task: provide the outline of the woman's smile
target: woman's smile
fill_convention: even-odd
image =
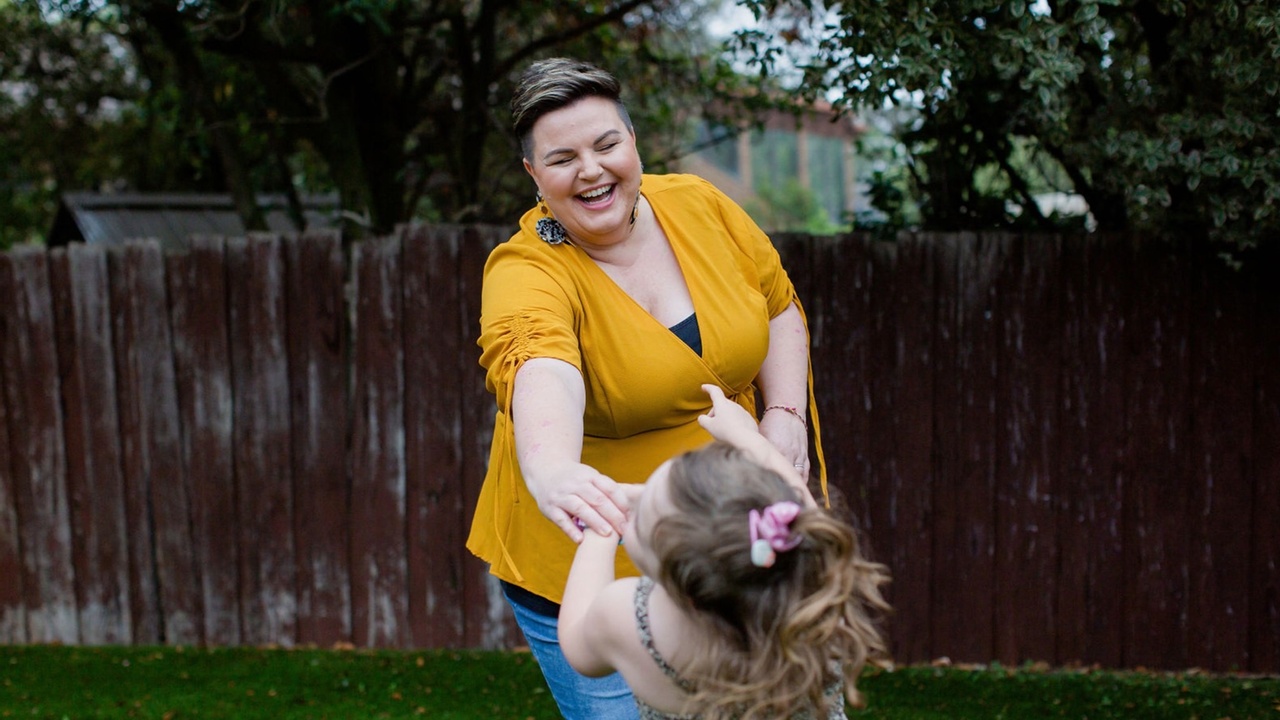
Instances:
[[[581,193],[577,196],[580,201],[590,207],[601,207],[606,206],[613,199],[613,192],[616,185],[612,184],[603,186]]]

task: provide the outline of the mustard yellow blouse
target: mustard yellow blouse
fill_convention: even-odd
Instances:
[[[559,603],[576,547],[562,531],[543,516],[525,485],[515,454],[514,428],[509,420],[516,371],[529,358],[559,358],[582,372],[586,393],[582,462],[621,483],[641,483],[666,459],[711,440],[695,420],[711,406],[700,385],[714,382],[754,414],[753,382],[768,351],[768,322],[798,299],[770,240],[738,205],[705,180],[691,175],[645,175],[641,188],[672,246],[692,296],[703,345],[701,357],[624,293],[585,253],[570,244],[550,245],[538,238],[533,226],[541,216],[535,209],[522,216],[519,232],[492,252],[484,270],[480,345],[487,388],[498,402],[489,462],[466,546],[489,565],[493,575]],[[617,577],[639,574],[624,553],[618,553]]]

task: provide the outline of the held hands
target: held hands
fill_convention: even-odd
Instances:
[[[632,488],[616,482],[587,465],[580,463],[570,463],[541,471],[536,478],[526,474],[526,484],[543,514],[560,528],[576,543],[582,541],[584,535],[575,518],[594,531],[586,535],[621,534],[631,502]]]
[[[611,529],[606,534],[602,534],[593,530],[584,531],[583,536],[579,544],[579,548],[599,548],[612,554],[620,545],[620,535]]]

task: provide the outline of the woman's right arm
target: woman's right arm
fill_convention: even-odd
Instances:
[[[628,504],[627,496],[615,481],[581,462],[585,389],[581,374],[570,363],[550,358],[534,358],[524,362],[514,378],[512,408],[517,458],[527,487],[542,513],[577,543],[584,535],[574,522],[575,517],[602,534],[609,531],[621,534]]]

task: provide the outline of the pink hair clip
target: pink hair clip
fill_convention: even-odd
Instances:
[[[799,545],[803,538],[790,532],[790,524],[800,512],[800,506],[796,503],[788,501],[779,501],[765,508],[763,512],[753,509],[749,513],[749,524],[751,543],[751,561],[754,566],[766,568],[770,567],[776,562],[776,553],[789,551]]]

